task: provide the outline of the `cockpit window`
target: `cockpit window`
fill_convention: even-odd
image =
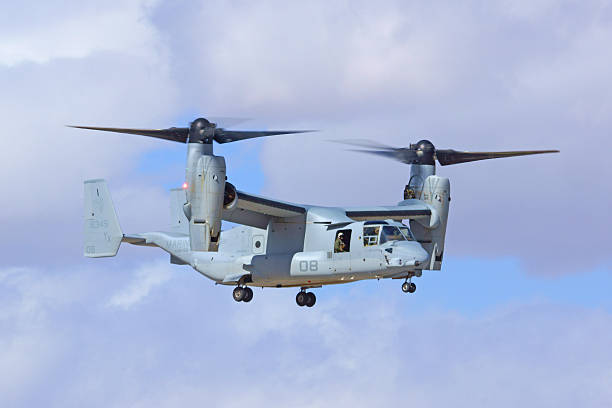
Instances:
[[[381,225],[376,225],[378,226],[364,226],[363,232],[363,236],[364,246],[368,246],[377,245],[378,243],[378,236],[380,231]]]
[[[414,239],[414,237],[408,227],[404,226],[405,227],[399,227],[400,230],[405,237],[408,241],[413,241]]]
[[[391,241],[403,241],[408,240],[402,233],[398,227],[386,225],[382,227],[382,230],[380,240],[380,244]]]

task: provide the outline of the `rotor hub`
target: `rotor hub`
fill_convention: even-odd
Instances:
[[[214,132],[216,125],[210,122],[204,118],[198,118],[191,123],[189,130],[189,143],[200,143],[211,144],[214,136]]]
[[[411,148],[415,151],[417,158],[417,164],[426,165],[435,165],[435,147],[430,141],[426,140],[422,140],[411,146]]]

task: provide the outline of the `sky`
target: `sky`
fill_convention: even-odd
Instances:
[[[370,406],[402,403],[423,406],[610,406],[612,402],[612,254],[609,237],[612,170],[609,163],[612,101],[612,1],[405,1],[219,2],[142,0],[107,2],[88,1],[6,2],[0,4],[0,116],[3,124],[0,172],[3,235],[0,268],[0,405],[5,406],[175,406],[179,404],[229,406]],[[438,174],[450,178],[452,198],[443,270],[425,272],[414,295],[402,294],[399,281],[372,281],[317,289],[317,305],[311,309],[296,307],[293,289],[257,289],[251,304],[234,303],[230,288],[217,286],[188,267],[169,264],[168,255],[152,248],[122,246],[117,257],[93,260],[82,258],[82,180],[106,178],[125,233],[162,229],[168,224],[168,189],[183,184],[185,146],[141,137],[79,131],[63,127],[67,124],[131,127],[184,126],[199,115],[251,118],[242,128],[319,129],[317,133],[274,137],[215,147],[227,159],[229,180],[240,189],[291,202],[327,205],[392,205],[400,201],[409,176],[409,166],[347,151],[332,140],[367,139],[399,147],[427,138],[440,148],[472,150],[560,149],[560,154],[496,160],[438,168]]]

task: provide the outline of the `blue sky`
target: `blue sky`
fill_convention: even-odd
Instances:
[[[420,406],[610,406],[612,402],[612,261],[609,238],[612,171],[609,162],[612,98],[612,52],[612,4],[607,1],[555,1],[429,2],[410,1],[354,2],[222,2],[129,0],[109,3],[96,1],[4,4],[0,7],[0,117],[4,126],[0,181],[4,187],[1,217],[5,232],[0,270],[0,406],[271,406],[380,406],[407,402]],[[482,162],[438,169],[451,179],[452,199],[443,271],[425,272],[414,295],[403,295],[396,279],[317,288],[317,306],[311,309],[295,307],[294,290],[257,289],[251,304],[235,303],[230,288],[217,286],[188,267],[170,265],[167,253],[124,245],[116,258],[96,260],[82,258],[82,180],[106,177],[126,233],[162,228],[168,223],[168,189],[183,183],[185,146],[130,135],[96,134],[64,128],[64,123],[136,127],[184,126],[198,115],[253,118],[238,127],[322,129],[319,133],[278,137],[216,146],[216,152],[226,157],[229,180],[240,189],[288,201],[327,205],[393,204],[400,200],[410,170],[402,164],[357,155],[328,140],[365,138],[400,147],[427,137],[438,147],[471,150],[559,148],[561,155]]]

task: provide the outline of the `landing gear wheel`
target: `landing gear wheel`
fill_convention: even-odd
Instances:
[[[306,293],[306,302],[305,304],[307,307],[311,307],[315,305],[316,301],[316,297],[313,292],[310,292]]]
[[[296,296],[296,302],[298,306],[302,306],[306,305],[307,299],[308,297],[306,292],[302,291],[300,291]]]
[[[415,283],[406,281],[402,284],[401,288],[404,293],[414,293],[416,290],[416,285]]]
[[[251,288],[247,287],[244,288],[245,293],[243,298],[242,301],[245,302],[250,302],[253,298],[253,292]]]
[[[239,302],[244,300],[246,293],[246,292],[245,288],[240,287],[236,287],[233,291],[233,297],[235,301]]]

